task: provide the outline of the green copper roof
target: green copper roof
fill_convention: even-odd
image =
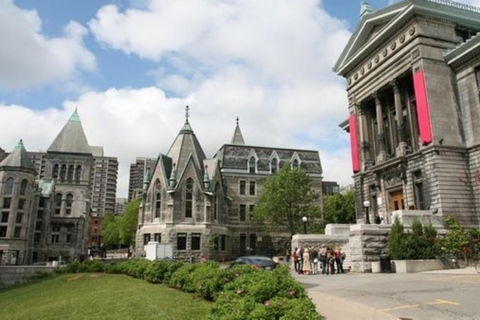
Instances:
[[[9,168],[16,168],[27,169],[31,171],[35,172],[35,169],[33,165],[30,157],[27,152],[25,148],[22,140],[20,140],[9,155],[4,159],[0,163],[0,169],[8,167]]]
[[[77,112],[77,110],[76,108],[74,112],[71,116],[69,120],[71,122],[81,122],[80,118]]]

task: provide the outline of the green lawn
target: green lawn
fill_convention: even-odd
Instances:
[[[154,285],[145,281],[122,275],[100,274],[67,274],[12,288],[0,290],[0,319],[142,319],[207,319],[210,312],[211,304],[191,294],[184,293],[167,287],[163,285]]]

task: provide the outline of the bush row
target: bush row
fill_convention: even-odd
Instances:
[[[259,319],[280,319],[303,320],[310,319],[315,320],[323,318],[315,311],[315,306],[308,297],[304,288],[291,277],[288,267],[283,266],[271,271],[245,266],[237,266],[232,268],[222,269],[217,262],[211,262],[192,264],[186,264],[182,262],[152,261],[140,259],[132,259],[125,262],[115,263],[104,263],[100,261],[94,261],[74,262],[59,270],[62,273],[91,272],[99,272],[123,274],[142,279],[155,284],[162,283],[186,292],[194,293],[213,303],[210,319],[214,320]]]

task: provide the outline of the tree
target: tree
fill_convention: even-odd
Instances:
[[[125,207],[123,216],[121,216],[119,226],[119,232],[121,243],[125,245],[135,245],[137,227],[138,223],[138,216],[139,208],[141,200],[137,199],[128,203]]]
[[[448,253],[455,254],[462,254],[466,263],[467,259],[467,253],[469,241],[469,237],[467,232],[454,217],[446,217],[444,220],[445,225],[449,230],[441,240],[441,244],[443,249]]]
[[[355,210],[355,206],[354,191],[349,191],[344,194],[340,194],[328,195],[324,197],[323,206],[323,216],[325,224],[332,223],[356,223]]]
[[[253,220],[263,225],[266,231],[279,231],[288,232],[293,235],[303,228],[302,216],[306,216],[310,222],[320,218],[320,210],[315,201],[320,197],[312,188],[311,184],[311,180],[306,172],[300,169],[292,169],[288,166],[285,166],[266,181],[262,192],[256,202],[253,215]]]
[[[116,245],[120,244],[119,221],[118,217],[111,213],[107,213],[104,218],[102,225],[101,233],[102,237],[102,240],[105,245],[110,247]]]
[[[406,253],[407,235],[405,232],[403,224],[399,220],[398,216],[396,216],[390,232],[388,244],[389,254],[393,260],[399,260],[406,259],[407,254]]]

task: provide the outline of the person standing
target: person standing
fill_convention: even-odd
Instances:
[[[320,264],[321,262],[322,274],[326,274],[326,249],[325,245],[322,245],[319,251],[319,259],[318,257]]]
[[[311,271],[310,257],[310,253],[308,248],[305,248],[303,255],[303,273],[307,275],[311,274],[312,269]]]
[[[294,268],[297,273],[299,272],[299,261],[297,252],[297,248],[295,248],[292,253],[292,259],[294,264]]]
[[[334,255],[337,269],[337,273],[344,273],[343,266],[341,247],[337,247],[334,252]]]

